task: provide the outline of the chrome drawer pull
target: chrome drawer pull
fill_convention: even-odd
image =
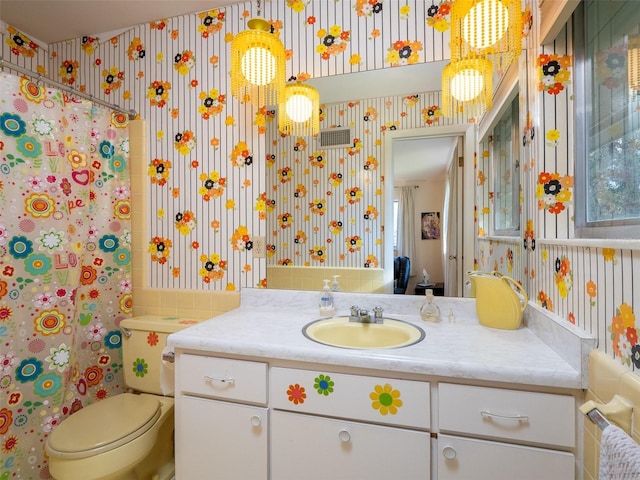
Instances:
[[[529,422],[529,417],[526,415],[501,415],[486,411],[480,411],[481,416],[491,418],[496,418],[510,420],[515,420],[521,422]]]
[[[208,382],[218,382],[228,384],[235,384],[235,379],[233,378],[219,378],[206,375],[205,374],[204,379]]]

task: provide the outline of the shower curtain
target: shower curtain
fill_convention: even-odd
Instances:
[[[128,117],[11,74],[0,74],[0,479],[50,479],[44,445],[48,436],[63,419],[89,404],[123,391],[120,321],[132,315],[130,253],[130,198]],[[87,429],[100,427],[88,424]]]

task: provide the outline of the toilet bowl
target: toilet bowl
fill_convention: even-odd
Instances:
[[[198,321],[173,317],[145,316],[124,320],[121,324],[123,335],[123,364],[125,383],[135,391],[119,394],[86,406],[62,421],[49,435],[45,447],[49,462],[49,472],[55,480],[171,480],[174,475],[174,399],[170,396],[165,396],[161,387],[162,352],[168,335]],[[139,367],[141,361],[145,365],[144,374]]]
[[[125,393],[91,404],[65,420],[52,433],[46,445],[50,472],[55,479],[66,480],[85,480],[89,478],[104,480],[153,478],[159,480],[170,480],[173,475],[173,444],[172,440],[174,411],[174,402],[173,398],[142,394]],[[160,476],[163,469],[166,476]]]

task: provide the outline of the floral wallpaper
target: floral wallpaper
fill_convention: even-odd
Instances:
[[[267,194],[256,199],[255,209],[266,217],[268,225],[273,228],[267,232],[267,261],[268,265],[331,266],[354,268],[381,268],[384,230],[383,211],[384,174],[383,143],[385,132],[398,129],[451,125],[451,120],[441,115],[439,91],[404,96],[375,98],[321,106],[321,129],[339,125],[351,127],[353,133],[352,146],[344,148],[320,148],[315,139],[280,135],[275,124],[270,124],[267,130]]]

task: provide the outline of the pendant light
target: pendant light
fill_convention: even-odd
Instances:
[[[279,131],[283,134],[287,135],[306,136],[311,136],[319,134],[319,94],[317,90],[311,86],[296,82],[297,83],[285,85],[283,100],[279,103],[278,120]]]
[[[278,37],[271,32],[271,26],[265,19],[260,17],[260,1],[258,1],[258,17],[251,18],[247,23],[249,29],[239,33],[234,38],[231,44],[231,89],[232,95],[242,102],[252,104],[257,106],[276,105],[285,85],[285,51],[284,46]]]
[[[485,58],[480,56],[474,56],[449,62],[442,71],[442,90],[443,94],[442,103],[443,114],[451,119],[458,116],[468,120],[477,119],[492,107],[493,83],[493,64]]]
[[[522,54],[522,39],[523,23],[520,0],[456,0],[452,2],[451,13],[451,60],[475,55],[484,56],[491,60],[498,71],[505,71],[511,62]]]

